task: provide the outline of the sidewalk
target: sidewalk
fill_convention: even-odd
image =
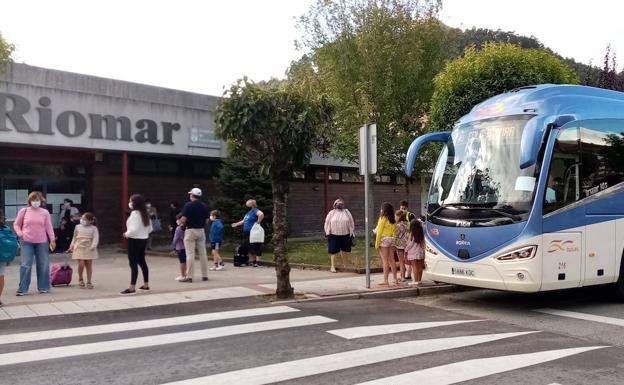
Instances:
[[[114,249],[105,249],[100,251],[100,258],[94,262],[93,290],[78,288],[76,261],[70,261],[74,271],[71,287],[54,287],[49,294],[38,294],[36,290],[36,277],[34,265],[29,295],[19,297],[15,296],[19,278],[19,259],[15,261],[5,270],[5,288],[1,298],[4,305],[0,310],[0,319],[71,313],[98,311],[125,308],[109,299],[121,297],[118,293],[128,286],[130,274],[126,255]],[[201,281],[199,261],[196,261],[195,281],[191,283],[181,283],[174,280],[179,274],[178,258],[173,257],[150,255],[148,251],[148,263],[150,270],[150,291],[133,296],[131,301],[120,301],[130,307],[141,307],[202,300],[273,294],[275,290],[275,267],[235,267],[228,263],[223,271],[209,271],[209,281]],[[331,273],[327,271],[292,269],[290,275],[295,292],[309,298],[373,292],[390,292],[394,290],[408,289],[407,285],[391,287],[376,287],[381,280],[379,273],[371,276],[371,289],[365,288],[365,275],[350,273]],[[56,254],[51,256],[51,264],[65,261],[66,255]],[[139,273],[138,286],[142,284],[142,277]]]

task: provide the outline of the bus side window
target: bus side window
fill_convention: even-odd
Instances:
[[[561,128],[556,139],[553,152],[544,199],[543,213],[546,214],[575,202],[580,199],[581,187],[580,178],[581,170],[578,124],[575,122],[569,126]]]
[[[624,181],[624,120],[610,119],[599,119],[595,120],[580,121],[581,147],[583,167],[582,178],[582,198],[590,196]]]

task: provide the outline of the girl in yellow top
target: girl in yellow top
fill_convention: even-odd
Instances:
[[[382,260],[383,272],[384,281],[379,285],[383,286],[387,286],[388,282],[389,268],[392,272],[394,285],[398,285],[397,276],[396,265],[394,261],[394,255],[396,224],[393,206],[389,202],[384,202],[382,205],[379,220],[378,219],[375,247],[378,250]]]

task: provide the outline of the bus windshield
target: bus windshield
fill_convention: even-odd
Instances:
[[[457,215],[462,211],[478,210],[476,217],[484,219],[483,223],[503,224],[525,219],[530,209],[536,182],[534,170],[536,166],[520,169],[520,144],[524,128],[533,115],[516,115],[477,121],[454,128],[451,139],[443,149],[436,166],[433,177],[428,202],[428,215],[443,217],[451,215],[457,219],[466,219],[475,218],[475,213],[468,215]],[[493,218],[504,218],[504,221],[492,221]],[[454,209],[445,212],[444,208]]]

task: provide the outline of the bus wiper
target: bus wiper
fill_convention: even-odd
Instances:
[[[504,217],[512,219],[514,222],[523,220],[520,216],[508,213],[504,211],[497,209],[488,206],[496,204],[488,203],[453,203],[445,205],[447,206],[459,207],[464,209],[471,210],[485,210],[493,212],[498,214]]]

